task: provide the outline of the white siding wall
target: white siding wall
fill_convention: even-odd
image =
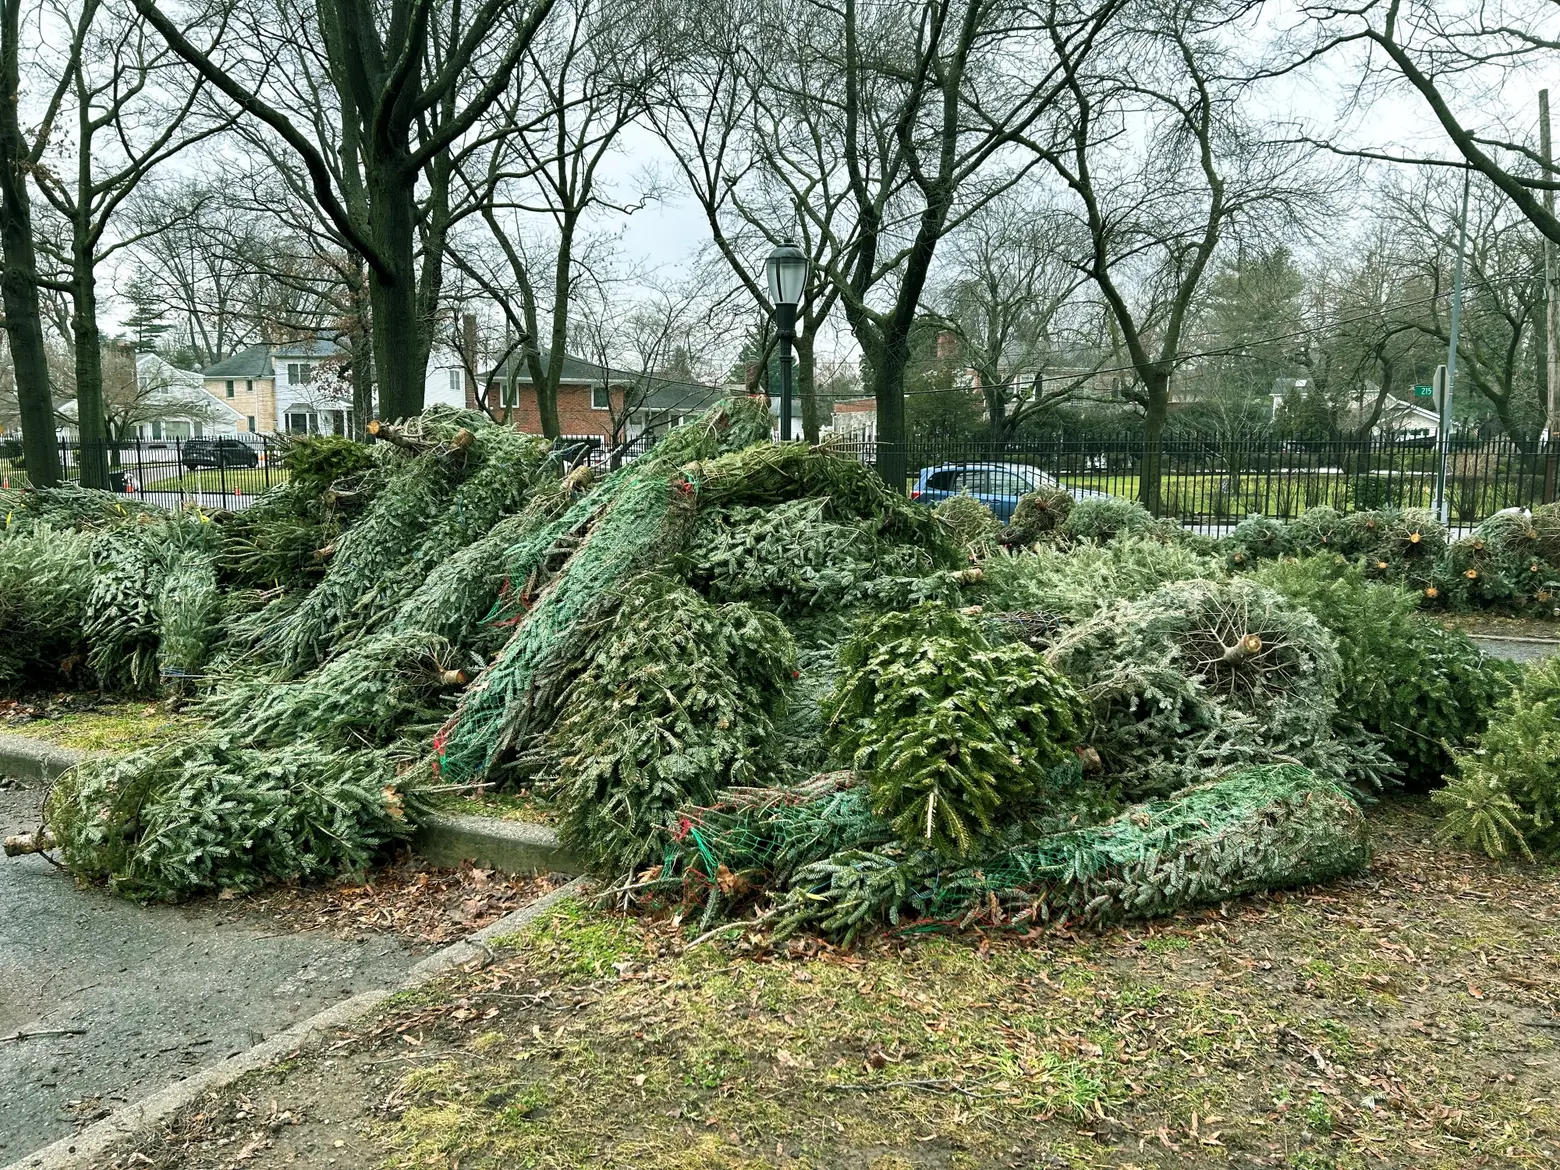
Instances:
[[[436,346],[430,353],[425,382],[425,405],[441,404],[463,409],[466,404],[463,367],[459,358],[452,350]]]

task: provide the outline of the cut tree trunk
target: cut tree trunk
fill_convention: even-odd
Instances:
[[[45,852],[54,848],[56,842],[47,828],[41,828],[34,833],[6,836],[0,846],[7,857],[12,857]]]

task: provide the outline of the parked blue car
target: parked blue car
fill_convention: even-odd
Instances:
[[[1032,466],[1006,463],[961,463],[940,465],[923,469],[911,494],[912,501],[934,505],[954,495],[968,494],[986,504],[1001,522],[1009,522],[1020,496],[1042,488],[1054,489],[1060,486],[1054,477]],[[1102,498],[1105,493],[1084,489],[1066,488],[1075,499]]]

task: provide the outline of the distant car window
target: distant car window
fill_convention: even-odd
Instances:
[[[987,469],[979,468],[966,468],[959,481],[959,490],[965,492],[976,495],[989,494],[990,488],[989,473]]]
[[[987,471],[991,494],[1006,496],[1018,496],[1034,490],[1035,484],[1031,475],[1025,468],[998,468]]]
[[[927,477],[926,490],[937,491],[953,491],[957,489],[960,473],[955,469],[936,471]]]

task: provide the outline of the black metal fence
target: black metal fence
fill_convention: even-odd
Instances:
[[[1178,438],[1160,444],[1158,511],[1192,526],[1226,526],[1254,513],[1287,519],[1321,503],[1347,512],[1386,506],[1433,506],[1442,455],[1432,438],[1388,434],[1361,441],[1209,441]],[[204,438],[140,439],[107,445],[106,456],[112,488],[174,509],[190,502],[205,508],[245,508],[253,497],[286,479],[278,438],[242,434]],[[1014,464],[1035,468],[1068,487],[1138,500],[1147,455],[1140,435],[1125,434],[1115,438],[1079,439],[1060,434],[998,443],[919,437],[901,445],[910,491],[926,469],[959,464]],[[1452,439],[1445,463],[1449,520],[1457,526],[1471,525],[1504,508],[1527,507],[1557,499],[1560,441],[1523,450],[1510,440]],[[564,437],[555,444],[565,465],[586,464],[604,470],[626,463],[654,445],[656,434],[612,447],[595,436]],[[835,444],[871,465],[894,449],[868,434],[833,439]],[[0,442],[0,485],[23,486],[28,482],[17,443]],[[84,453],[80,443],[60,442],[65,479],[79,483]]]
[[[275,438],[261,435],[240,434],[198,438],[132,439],[97,447],[63,439],[58,445],[64,481],[80,484],[83,464],[101,458],[107,467],[110,489],[173,509],[192,503],[207,509],[245,507],[254,496],[285,480],[287,474],[280,466],[281,446]],[[21,487],[29,483],[18,443],[0,444],[0,486]]]
[[[81,483],[82,465],[97,454],[107,463],[109,488],[174,510],[190,503],[210,511],[219,508],[238,510],[247,507],[254,497],[287,479],[287,471],[280,465],[285,440],[263,435],[240,434],[203,438],[134,439],[94,448],[77,441],[61,441],[58,448],[65,482]],[[614,446],[603,442],[600,436],[565,436],[553,442],[561,464],[570,468],[585,464],[602,472],[622,465],[650,448],[659,436],[651,434]],[[0,441],[0,487],[24,487],[29,483],[19,441]]]
[[[1311,507],[1326,504],[1345,512],[1392,506],[1432,507],[1443,462],[1436,440],[1422,435],[1385,434],[1358,441],[1221,441],[1178,438],[1163,441],[1159,449],[1158,512],[1197,526],[1224,526],[1253,513],[1288,519]],[[836,441],[865,462],[878,465],[889,452],[902,453],[911,491],[927,469],[960,464],[1014,464],[1035,467],[1065,486],[1136,500],[1142,498],[1142,475],[1148,456],[1141,435],[1127,434],[1114,438],[1075,439],[1060,435],[999,442],[917,438],[893,447],[866,434]],[[1507,507],[1527,507],[1555,499],[1560,441],[1523,450],[1509,440],[1450,439],[1445,465],[1449,522],[1469,526]]]

